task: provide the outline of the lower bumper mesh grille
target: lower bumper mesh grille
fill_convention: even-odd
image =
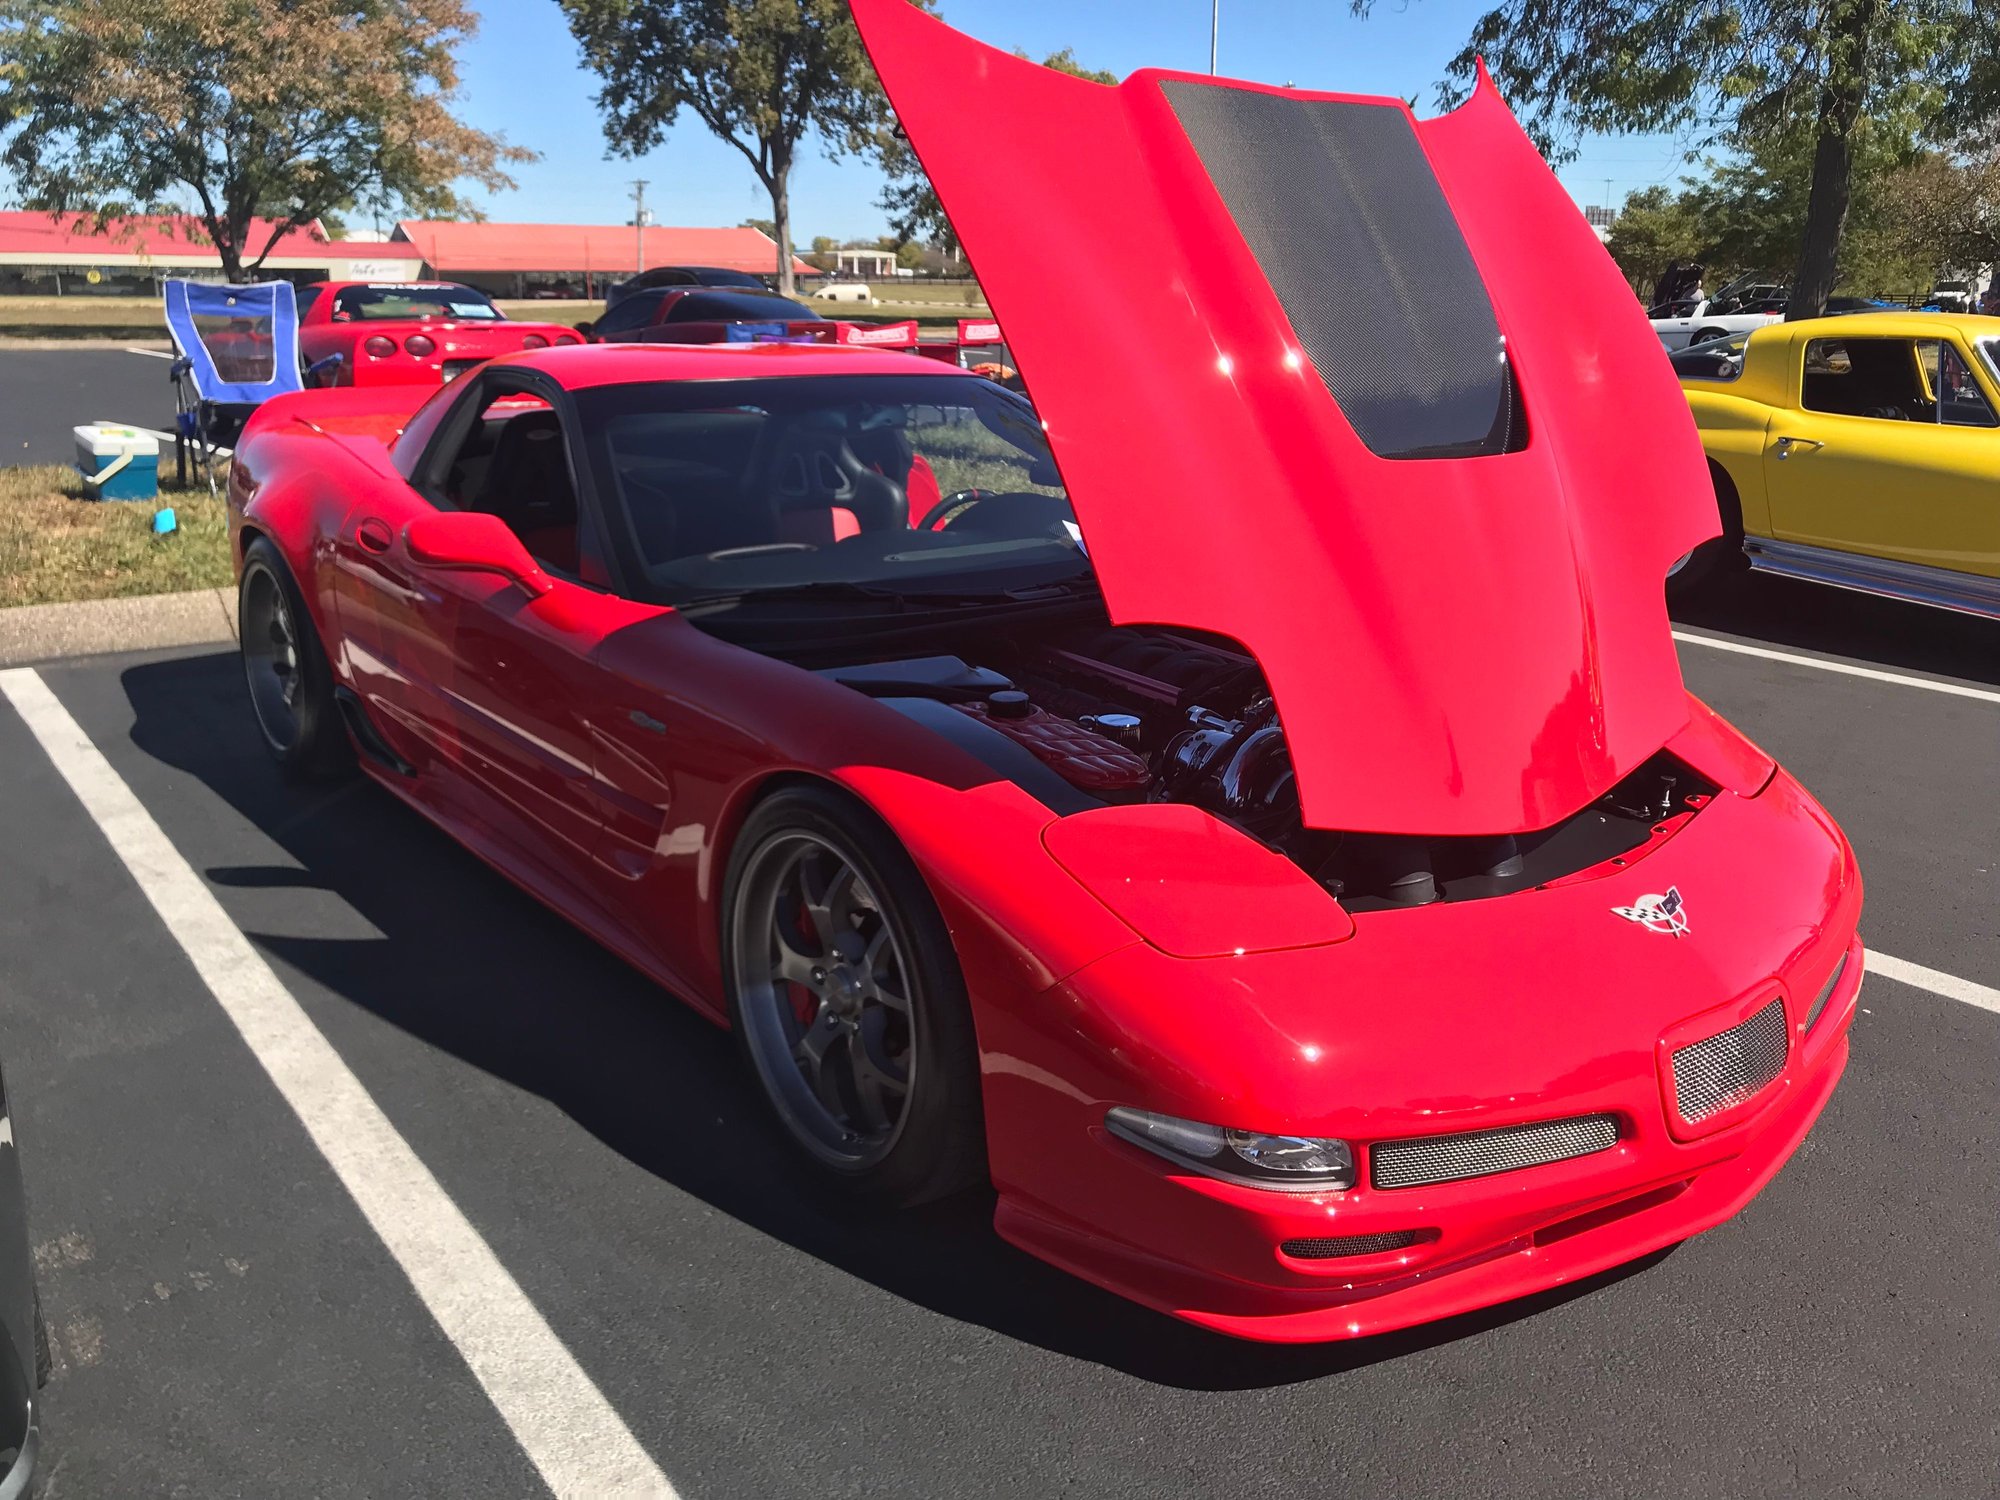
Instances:
[[[1425,1186],[1485,1176],[1580,1157],[1611,1148],[1619,1138],[1615,1118],[1609,1115],[1590,1115],[1461,1134],[1413,1138],[1376,1144],[1370,1150],[1370,1181],[1377,1189]]]
[[[1395,1231],[1371,1234],[1295,1239],[1284,1241],[1279,1248],[1288,1256],[1299,1259],[1328,1259],[1386,1253],[1407,1248],[1417,1242],[1421,1236],[1418,1231]]]
[[[1783,1070],[1788,1054],[1788,1029],[1781,999],[1776,999],[1736,1026],[1672,1052],[1673,1083],[1677,1110],[1684,1122],[1695,1125],[1745,1101],[1773,1082]]]

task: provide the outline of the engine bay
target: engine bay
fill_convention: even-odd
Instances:
[[[1662,751],[1589,806],[1547,829],[1520,835],[1435,837],[1311,828],[1302,819],[1293,768],[1276,704],[1254,658],[1228,640],[1188,630],[1110,625],[1099,620],[938,641],[957,650],[820,667],[819,673],[909,714],[1023,783],[1061,814],[1112,803],[1174,802],[1200,807],[1287,856],[1353,911],[1391,909],[1497,896],[1628,865],[1650,843],[1667,837],[1715,795],[1717,787],[1681,761]]]

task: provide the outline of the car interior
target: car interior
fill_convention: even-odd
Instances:
[[[1994,414],[1955,349],[1936,340],[1867,338],[1810,341],[1806,351],[1801,403],[1807,410],[1884,420],[1987,427],[1996,425]]]
[[[643,576],[664,597],[804,582],[890,581],[932,573],[954,561],[1005,564],[1018,552],[1073,571],[1078,554],[1074,518],[1049,457],[1020,450],[963,409],[864,401],[853,404],[743,404],[674,410],[641,403],[590,422],[590,468],[624,526]],[[586,585],[609,587],[610,574],[579,505],[573,464],[583,463],[556,410],[535,395],[503,388],[480,396],[481,410],[435,479],[438,498],[455,508],[498,516],[546,570]],[[946,496],[933,457],[961,487]]]

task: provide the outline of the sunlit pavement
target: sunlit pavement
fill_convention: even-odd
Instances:
[[[17,708],[1,697],[0,1033],[54,1350],[42,1469],[54,1496],[537,1495],[549,1479],[611,1473],[700,1497],[1183,1496],[1988,1495],[2000,1446],[1999,1013],[1875,974],[1864,987],[1848,1078],[1799,1156],[1741,1217],[1675,1251],[1572,1289],[1406,1336],[1313,1350],[1224,1343],[1096,1292],[999,1244],[977,1200],[906,1218],[844,1209],[791,1166],[721,1035],[367,785],[301,793],[280,785],[257,745],[233,656],[205,652],[44,666],[46,688],[228,921],[220,935],[192,916],[177,934]],[[1862,856],[1870,947],[1990,991],[2000,987],[2000,628],[1790,584],[1746,579],[1679,622],[1685,634],[1864,668],[1894,681],[1682,641],[1689,685],[1790,767],[1839,817]],[[275,1003],[331,1050],[284,1089],[199,966],[242,938]],[[352,1078],[392,1144],[321,1139],[326,1088]],[[454,1215],[491,1258],[440,1291],[425,1236]],[[474,1345],[484,1315],[521,1333],[525,1371]],[[374,1203],[378,1148],[395,1153],[405,1197]],[[641,1468],[603,1467],[622,1429]]]

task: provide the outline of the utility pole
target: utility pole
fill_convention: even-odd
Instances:
[[[1211,0],[1211,40],[1209,73],[1213,76],[1218,72],[1219,7],[1221,0]]]
[[[1613,179],[1605,179],[1604,207],[1608,213],[1612,213],[1614,209],[1611,196]]]
[[[647,269],[644,248],[644,234],[647,221],[647,214],[644,204],[644,194],[649,180],[637,179],[632,182],[635,205],[636,249],[637,261],[634,274],[642,273]]]

